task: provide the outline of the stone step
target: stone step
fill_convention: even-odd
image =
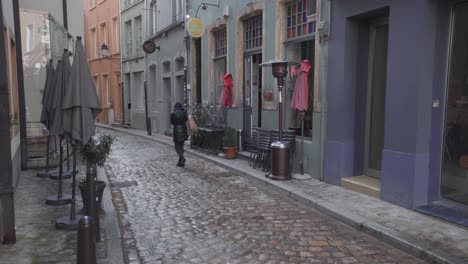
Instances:
[[[341,182],[341,186],[344,188],[357,192],[377,198],[380,198],[380,179],[368,176],[353,176],[355,177],[350,177],[342,178]]]

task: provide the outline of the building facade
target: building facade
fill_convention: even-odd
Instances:
[[[205,11],[202,4],[206,1],[189,1],[188,11],[189,16],[201,18],[205,25],[205,34],[199,39],[192,39],[190,51],[190,90],[192,102],[200,102],[204,104],[218,106],[223,84],[223,76],[228,72],[232,74],[234,83],[233,98],[233,107],[228,110],[228,126],[243,130],[244,140],[248,141],[252,128],[278,128],[278,89],[270,68],[261,68],[259,64],[275,59],[282,59],[299,63],[307,59],[312,66],[309,76],[309,109],[305,111],[304,124],[305,138],[303,159],[305,172],[316,178],[320,178],[322,169],[322,149],[324,116],[323,109],[324,93],[318,84],[325,79],[321,57],[327,54],[320,52],[322,46],[326,45],[326,41],[321,42],[321,33],[317,26],[319,21],[326,21],[327,17],[322,14],[321,10],[328,7],[321,3],[327,1],[306,0],[298,1],[275,0],[277,1],[219,1],[219,7],[208,5]],[[295,82],[290,74],[286,79],[286,85],[284,95],[284,128],[300,130],[300,113],[290,107],[291,98]],[[300,160],[296,154],[296,163]],[[296,164],[293,170],[298,170]],[[198,74],[197,69],[201,69]]]
[[[120,39],[120,15],[119,2],[108,0],[91,0],[84,1],[87,50],[87,57],[89,62],[90,72],[93,78],[101,104],[103,110],[97,118],[97,122],[112,125],[123,125],[122,100],[121,70],[120,53],[121,46]]]
[[[184,103],[184,70],[186,57],[184,24],[185,1],[179,0],[172,0],[168,1],[160,0],[146,0],[146,10],[148,10],[147,29],[146,39],[153,41],[158,48],[154,53],[146,55],[146,76],[148,95],[148,105],[149,115],[152,131],[161,134],[170,134],[171,126],[169,117],[175,102],[179,102]]]
[[[359,178],[373,181],[374,195],[380,199],[406,207],[422,210],[434,202],[462,205],[468,205],[467,127],[468,55],[466,48],[468,44],[468,1],[414,1],[392,0],[383,1],[349,0],[332,1],[331,37],[329,42],[327,116],[324,181],[339,185],[350,181],[359,182]]]
[[[145,129],[145,101],[144,92],[145,70],[145,59],[142,47],[143,39],[146,34],[146,25],[145,21],[147,21],[146,14],[149,13],[145,9],[145,4],[144,0],[121,0],[121,42],[122,58],[121,62],[123,91],[123,101],[124,125],[140,129]]]

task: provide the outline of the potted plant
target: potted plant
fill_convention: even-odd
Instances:
[[[265,100],[270,101],[273,99],[273,92],[271,90],[267,90],[263,92],[263,96]]]
[[[226,160],[227,159],[232,159],[236,157],[237,155],[237,145],[235,132],[236,131],[232,128],[227,127],[225,131],[223,138],[223,147]]]
[[[107,134],[102,134],[96,143],[93,139],[90,143],[82,146],[79,150],[81,157],[86,162],[87,166],[97,166],[102,167],[107,159],[111,151],[111,147],[113,143],[114,138]],[[104,181],[99,181],[99,180],[95,182],[96,187],[95,189],[99,207],[100,209],[103,194],[106,184]],[[86,201],[85,197],[86,189],[86,180],[82,179],[78,183],[83,202],[84,207],[86,207]]]

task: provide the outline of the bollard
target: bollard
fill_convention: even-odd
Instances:
[[[77,264],[96,264],[96,251],[94,233],[94,222],[90,216],[84,216],[79,220],[78,224],[77,257]]]
[[[100,241],[100,228],[99,215],[97,206],[96,195],[96,187],[95,182],[97,175],[97,171],[96,164],[87,164],[86,179],[86,197],[87,201],[86,203],[85,214],[92,217],[94,224],[94,229],[95,241],[98,242]]]

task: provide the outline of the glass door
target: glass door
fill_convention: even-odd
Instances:
[[[442,170],[441,181],[441,193],[442,197],[462,203],[468,204],[468,47],[468,2],[464,2],[455,5],[453,10],[452,29],[448,78],[448,87],[446,96],[445,113],[445,123]]]
[[[368,83],[366,135],[365,171],[366,175],[374,177],[380,178],[382,166],[382,153],[384,145],[385,109],[386,80],[387,70],[388,33],[388,18],[371,21],[370,34],[369,73],[369,78]]]

